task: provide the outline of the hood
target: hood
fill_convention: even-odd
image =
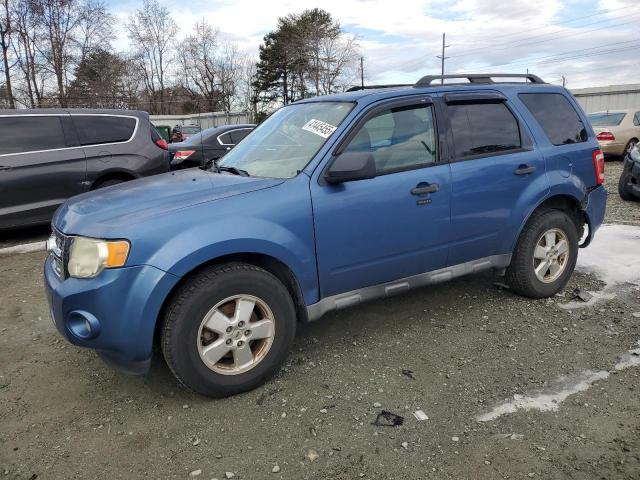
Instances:
[[[80,234],[90,236],[104,236],[103,232],[119,227],[132,225],[195,205],[230,197],[274,186],[284,182],[280,179],[256,178],[214,173],[195,168],[157,175],[86,193],[72,198],[60,207],[53,218],[53,226],[67,234]],[[115,231],[110,236],[117,235]]]

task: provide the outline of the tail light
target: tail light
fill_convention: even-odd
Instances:
[[[600,185],[604,183],[605,177],[605,167],[604,156],[601,150],[597,149],[592,152],[592,157],[594,166],[596,185]]]
[[[607,131],[599,133],[596,137],[598,141],[611,141],[615,140],[615,136],[610,132],[605,132]]]
[[[174,156],[174,160],[180,160],[182,161],[190,157],[196,151],[192,150],[186,150],[184,151],[177,151]]]
[[[166,140],[161,138],[161,139],[156,140],[155,144],[159,147],[164,150],[168,150],[168,145],[166,141]]]

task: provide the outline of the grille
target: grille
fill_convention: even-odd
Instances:
[[[65,235],[54,228],[52,228],[52,234],[49,240],[48,249],[50,254],[53,259],[54,270],[60,278],[65,279],[68,277],[68,272],[67,268],[69,256],[69,251],[71,243],[71,237]]]

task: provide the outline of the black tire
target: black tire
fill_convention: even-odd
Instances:
[[[630,183],[631,183],[630,179],[631,177],[629,173],[625,171],[623,171],[619,179],[618,186],[618,191],[621,198],[625,201],[640,201],[633,193],[631,189]]]
[[[506,281],[517,294],[532,298],[543,298],[552,296],[563,288],[568,281],[575,267],[579,245],[579,235],[574,221],[565,211],[549,209],[534,213],[526,224],[521,233],[512,256],[511,262],[506,272]],[[534,270],[534,251],[539,239],[550,229],[557,229],[565,234],[569,248],[567,262],[561,275],[551,283],[545,283],[538,279]]]
[[[171,299],[165,314],[161,334],[161,348],[168,366],[179,381],[187,388],[199,394],[211,397],[225,397],[253,389],[264,383],[276,373],[289,352],[295,336],[296,316],[294,305],[288,290],[275,276],[256,266],[240,263],[230,263],[207,268],[188,280]],[[262,360],[246,372],[230,375],[219,373],[209,368],[201,358],[198,349],[200,325],[206,314],[217,304],[227,298],[242,294],[251,295],[264,301],[273,312],[275,331],[272,344]]]
[[[94,190],[106,187],[120,184],[125,182],[125,180],[121,179],[107,179],[96,184],[93,189]]]
[[[623,153],[621,156],[621,160],[623,160],[624,162],[625,157],[630,153],[633,148],[638,142],[639,141],[635,139],[631,139],[626,145]]]

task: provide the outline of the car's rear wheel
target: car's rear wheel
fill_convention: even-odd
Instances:
[[[624,160],[625,157],[630,154],[633,149],[637,144],[638,142],[639,141],[635,139],[631,139],[627,144],[625,147],[624,154],[623,152],[622,159]]]
[[[631,176],[627,171],[623,171],[619,179],[618,186],[618,191],[621,198],[625,201],[639,201],[640,199],[636,197],[633,193],[631,183]]]
[[[513,290],[522,295],[533,298],[544,298],[555,294],[565,286],[574,270],[577,258],[579,239],[578,230],[574,221],[566,212],[558,210],[544,210],[533,215],[524,228],[519,238],[506,274],[506,279]]]
[[[172,298],[164,319],[161,342],[164,356],[168,365],[180,382],[190,389],[200,394],[213,397],[223,397],[252,389],[260,385],[276,372],[288,353],[295,335],[296,317],[293,302],[285,286],[275,277],[268,272],[255,266],[239,263],[234,263],[209,267],[188,280]]]

